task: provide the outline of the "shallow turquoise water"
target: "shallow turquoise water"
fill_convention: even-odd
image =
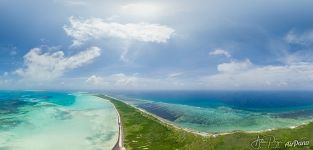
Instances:
[[[17,150],[54,150],[58,149],[75,150],[111,149],[117,141],[118,135],[117,113],[112,104],[108,101],[91,95],[80,93],[46,92],[0,92],[0,149]]]
[[[237,131],[259,131],[277,128],[285,128],[297,126],[310,121],[313,120],[313,116],[299,117],[295,118],[291,117],[283,117],[278,114],[274,113],[254,112],[236,109],[233,109],[229,107],[224,107],[204,108],[185,105],[177,104],[172,104],[160,102],[156,102],[144,100],[128,101],[126,99],[126,102],[137,107],[145,110],[149,112],[167,120],[181,127],[191,129],[195,131],[211,133],[225,133]]]
[[[221,133],[237,131],[256,131],[267,130],[277,128],[285,128],[297,126],[309,122],[313,120],[313,92],[307,91],[221,91],[150,91],[146,92],[128,92],[112,93],[112,94],[137,107],[159,116],[181,127],[191,129],[196,131],[212,133]]]

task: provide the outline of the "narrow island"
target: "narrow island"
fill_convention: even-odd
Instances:
[[[205,149],[210,150],[226,150],[230,149],[239,150],[262,149],[313,149],[312,141],[313,137],[313,123],[306,124],[292,129],[290,128],[279,129],[254,133],[249,133],[240,131],[229,134],[222,134],[215,136],[198,134],[175,126],[167,123],[152,115],[144,112],[125,103],[118,99],[109,96],[99,95],[99,97],[109,100],[110,102],[114,104],[121,117],[121,122],[123,129],[124,141],[123,139],[124,145],[127,150],[139,149],[160,150],[182,149],[195,150]]]

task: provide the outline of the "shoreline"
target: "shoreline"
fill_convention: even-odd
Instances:
[[[159,121],[163,124],[168,125],[176,129],[183,130],[190,133],[203,136],[206,137],[213,137],[213,138],[224,135],[228,135],[238,133],[245,133],[249,134],[256,133],[263,133],[277,130],[284,129],[294,129],[302,127],[307,125],[313,122],[313,120],[307,121],[298,125],[282,128],[274,128],[262,130],[256,131],[237,131],[218,133],[213,133],[197,131],[189,128],[184,128],[177,125],[172,122],[160,117],[156,115],[146,111],[146,110],[139,108],[136,107],[118,98],[113,97],[108,95],[103,95],[108,97],[119,101],[124,103],[129,106],[133,107],[134,109],[138,110],[143,113],[147,115],[149,115],[153,117]]]
[[[109,101],[113,106],[116,111],[118,116],[118,120],[119,130],[118,139],[115,145],[112,149],[113,150],[125,150],[123,138],[124,138],[123,133],[123,129],[121,121],[120,115],[117,109],[113,103]]]
[[[117,114],[118,118],[118,119],[117,123],[119,127],[118,127],[119,129],[118,138],[115,145],[113,146],[112,150],[126,150],[124,146],[124,141],[123,128],[120,115],[117,108],[116,107],[110,100],[108,100],[114,108]],[[95,96],[103,99],[106,100],[105,98],[101,97],[101,95],[97,94],[90,94]],[[104,95],[102,96],[106,96],[112,98],[114,98],[106,95]]]

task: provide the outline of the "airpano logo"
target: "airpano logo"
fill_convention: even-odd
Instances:
[[[296,139],[285,142],[281,141],[283,140],[278,140],[275,136],[269,135],[261,135],[263,136],[258,135],[258,137],[250,143],[251,148],[256,149],[277,149],[285,147],[285,148],[298,147],[302,147],[309,146],[311,141],[306,138]]]
[[[285,143],[285,147],[295,147],[304,146],[308,146],[310,143],[310,141],[305,138],[304,138],[300,140],[297,140],[289,141]]]

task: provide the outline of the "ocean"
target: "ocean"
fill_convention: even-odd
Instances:
[[[237,131],[260,131],[278,128],[283,128],[294,127],[309,122],[313,120],[313,92],[309,91],[115,91],[110,93],[110,94],[121,99],[130,104],[154,114],[171,122],[181,127],[201,132],[214,133],[225,133]]]
[[[110,149],[115,145],[118,137],[118,120],[117,113],[112,104],[105,100],[89,94],[83,93],[36,91],[0,91],[0,149],[29,150],[48,150],[65,149],[86,150],[101,149],[105,148]]]

